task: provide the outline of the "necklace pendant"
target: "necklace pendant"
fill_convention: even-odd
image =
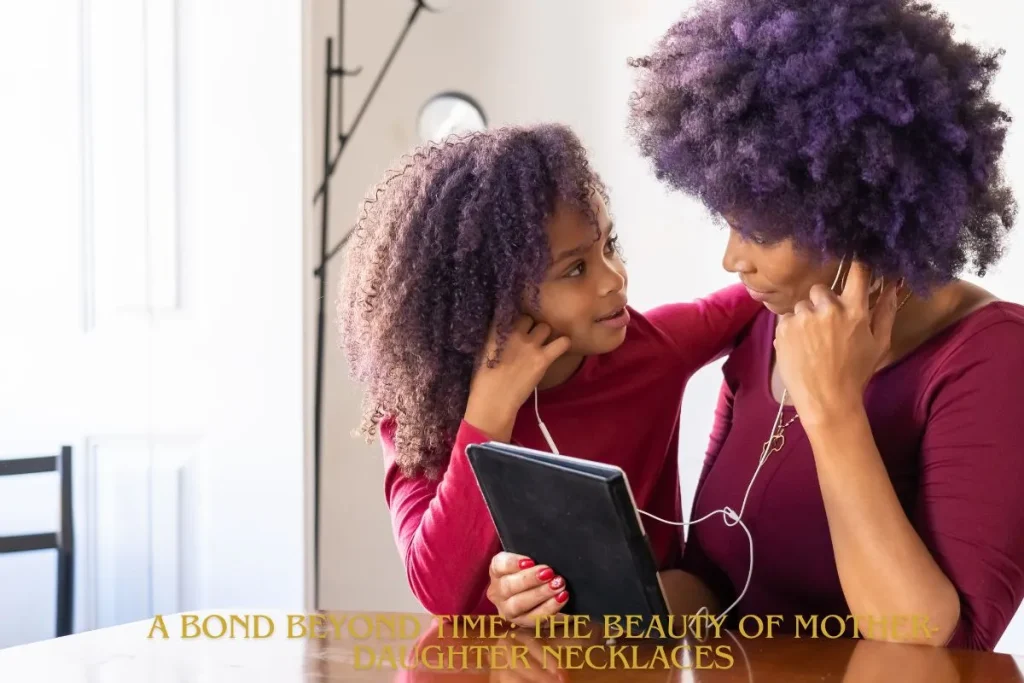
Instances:
[[[781,450],[785,442],[784,434],[778,433],[772,436],[764,445],[764,449],[765,457],[773,453]]]

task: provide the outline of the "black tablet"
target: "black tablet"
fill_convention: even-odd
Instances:
[[[468,446],[467,455],[505,551],[528,556],[537,563],[548,565],[565,578],[570,598],[559,613],[585,615],[596,621],[608,615],[619,615],[624,621],[628,615],[646,625],[656,616],[663,619],[669,612],[657,566],[624,471],[615,466],[498,443]]]

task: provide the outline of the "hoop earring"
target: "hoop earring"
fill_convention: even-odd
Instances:
[[[845,262],[846,258],[846,254],[844,254],[840,261],[834,280],[830,289],[835,293],[836,291],[836,287],[839,282]]]

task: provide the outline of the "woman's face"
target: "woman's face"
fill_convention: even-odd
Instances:
[[[597,217],[600,233],[595,233],[594,225],[587,217],[563,204],[558,207],[547,228],[552,261],[545,279],[540,285],[539,310],[531,310],[524,301],[524,306],[536,321],[547,323],[557,335],[568,336],[572,342],[572,352],[587,355],[603,354],[615,349],[624,341],[629,318],[627,310],[627,273],[617,249],[614,231],[603,199],[596,194],[592,200],[592,209]]]
[[[812,285],[821,284],[831,288],[841,264],[838,259],[822,260],[797,249],[791,240],[762,245],[750,238],[745,239],[738,230],[731,228],[727,247],[723,259],[723,266],[728,272],[736,273],[752,297],[774,313],[780,315],[792,312],[796,303],[807,298]]]

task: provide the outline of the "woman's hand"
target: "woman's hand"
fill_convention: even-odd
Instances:
[[[510,438],[517,413],[544,376],[551,364],[570,349],[571,343],[568,337],[559,337],[549,340],[553,330],[544,323],[537,324],[528,316],[522,315],[507,338],[499,361],[491,368],[488,362],[497,353],[497,327],[492,327],[477,368],[471,382],[465,417],[466,421],[496,441],[507,442]]]
[[[559,612],[569,597],[564,578],[556,575],[553,569],[545,565],[536,565],[531,559],[521,555],[501,551],[492,558],[490,566],[490,583],[486,593],[487,597],[496,607],[499,615],[507,621],[523,627],[534,628],[538,619],[544,619]]]
[[[896,311],[896,287],[888,287],[878,298],[873,310],[869,309],[869,271],[862,263],[853,262],[844,291],[837,296],[824,286],[817,285],[811,289],[810,300],[798,303],[793,312],[782,316],[776,328],[775,347],[780,375],[804,426],[820,425],[863,405],[863,393],[870,379],[889,350],[891,332]]]

